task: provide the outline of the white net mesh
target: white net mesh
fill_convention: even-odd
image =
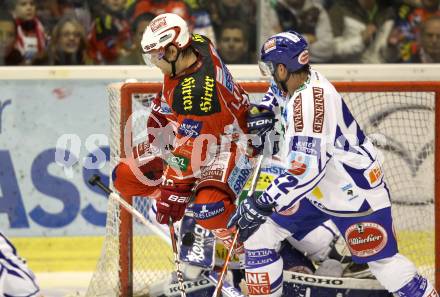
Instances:
[[[400,252],[409,257],[418,267],[421,273],[434,281],[434,166],[435,92],[374,92],[374,86],[370,91],[343,93],[343,96],[354,116],[364,131],[373,141],[384,155],[384,171],[394,205],[393,214]],[[133,287],[134,296],[148,295],[148,285],[165,277],[173,270],[171,248],[144,226],[134,221],[133,226]],[[122,286],[119,273],[121,271],[119,234],[126,231],[120,229],[120,213],[118,203],[109,200],[106,234],[101,257],[86,296],[118,296]],[[141,142],[146,138],[145,122],[149,104],[154,94],[150,84],[145,83],[144,91],[132,95],[132,110],[137,113],[133,118],[133,144]],[[121,135],[119,131],[121,114],[120,103],[120,84],[109,85],[111,131],[110,144],[112,168],[116,164],[120,154],[120,143]],[[241,84],[251,93],[251,101],[259,101],[267,84],[262,81],[257,89],[250,89],[246,83]],[[142,213],[147,213],[149,199],[139,197],[134,199],[134,206]]]
[[[363,92],[361,93],[345,93],[343,96],[353,115],[365,132],[373,141],[380,150],[384,157],[384,168],[385,178],[390,191],[393,204],[393,217],[399,244],[400,252],[414,261],[422,274],[429,277],[432,282],[434,278],[434,156],[435,108],[435,92],[409,92],[369,93]]]
[[[171,248],[168,244],[147,227],[133,219],[133,230],[132,243],[123,243],[127,245],[132,244],[133,248],[132,264],[133,268],[132,274],[133,282],[133,296],[148,296],[148,285],[168,276],[173,269]],[[119,203],[109,199],[107,212],[106,235],[100,258],[88,289],[86,296],[119,296],[121,292],[121,287],[127,285],[122,283],[120,273],[122,269],[121,265],[129,265],[120,261],[120,234],[128,231],[120,228],[121,220]],[[112,169],[117,164],[121,154],[120,145],[122,137],[120,131],[121,118],[120,89],[123,84],[113,84],[108,87],[110,110],[110,119],[111,127],[109,140],[110,146],[110,163]],[[149,113],[148,107],[155,94],[147,93],[145,94],[133,94],[131,107],[133,112],[131,119],[133,127],[133,146],[146,139],[146,120]],[[133,197],[133,207],[147,217],[152,202],[147,198],[141,197]]]

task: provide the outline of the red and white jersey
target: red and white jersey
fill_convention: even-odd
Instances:
[[[264,196],[269,202],[276,203],[278,211],[283,211],[304,197],[308,198],[315,206],[337,213],[352,212],[362,212],[372,210],[376,210],[390,206],[390,200],[388,188],[384,181],[380,155],[376,149],[357,123],[341,96],[330,82],[317,71],[312,70],[306,82],[296,90],[292,96],[284,101],[283,118],[285,134],[281,152],[281,160],[288,160],[288,170],[277,178],[269,187]]]
[[[173,150],[166,160],[167,165],[164,171],[164,179],[180,183],[193,183],[208,154],[219,152],[219,147],[223,137],[233,138],[247,131],[246,124],[246,116],[249,105],[248,97],[240,86],[235,83],[229,71],[221,60],[218,54],[209,39],[201,35],[193,34],[191,45],[197,53],[197,61],[182,73],[175,77],[165,76],[160,104],[162,109],[169,111],[166,117],[177,125],[176,130],[176,138]]]

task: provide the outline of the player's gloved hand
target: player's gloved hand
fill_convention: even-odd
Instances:
[[[278,151],[278,144],[275,145],[274,137],[274,126],[276,121],[274,112],[262,106],[252,105],[247,115],[247,126],[250,134],[257,135],[257,139],[254,139],[251,144],[257,151],[261,152],[264,148],[266,140],[273,145],[271,145],[272,154],[276,154]]]
[[[173,186],[162,185],[160,188],[161,193],[160,196],[160,200],[156,203],[157,208],[156,219],[160,224],[168,224],[170,218],[175,222],[180,220],[183,216],[187,205],[192,195],[191,186],[187,185],[171,185]]]
[[[151,145],[153,149],[157,155],[157,150],[163,153],[165,153],[174,142],[175,137],[174,128],[173,130],[174,125],[168,121],[161,106],[161,97],[163,93],[159,92],[152,102],[151,105],[151,112],[147,120],[148,141]]]
[[[239,240],[242,242],[246,241],[260,226],[260,225],[266,221],[267,216],[271,215],[273,211],[273,206],[260,202],[259,199],[255,199],[255,197],[248,197],[243,200],[229,220],[227,226],[228,229],[236,225],[240,233],[239,234]]]

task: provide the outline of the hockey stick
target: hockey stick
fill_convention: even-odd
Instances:
[[[101,178],[97,175],[93,175],[88,182],[93,186],[97,186],[110,196],[108,198],[113,198],[131,214],[137,218],[140,222],[149,228],[153,229],[156,234],[162,234],[161,237],[167,239],[168,243],[170,238],[166,238],[164,234],[160,232],[158,228],[150,223],[143,215],[128,203],[124,200],[115,192],[102,183]],[[177,246],[174,227],[172,219],[170,217],[169,227],[171,240],[176,268],[177,279],[179,284],[179,289],[182,297],[186,297],[183,282],[183,274],[180,268],[180,262],[178,258]]]
[[[124,208],[144,225],[166,242],[171,245],[170,238],[166,236],[167,235],[156,226],[146,219],[143,214],[142,214],[131,205],[127,202],[117,193],[112,191],[112,190],[102,183],[100,176],[94,174],[88,181],[91,186],[97,186],[107,194],[109,195],[109,199],[113,199]]]
[[[177,243],[175,235],[175,231],[172,218],[170,216],[169,221],[169,229],[171,238],[172,246],[174,257],[174,263],[175,261],[177,279],[179,286],[179,290],[181,294],[181,297],[186,297],[186,293],[184,287],[184,281],[183,274],[180,268],[180,262],[178,256]]]
[[[218,281],[217,285],[214,292],[212,296],[215,297],[219,297],[222,289],[224,276],[226,273],[229,262],[237,240],[239,233],[239,232],[238,228],[234,235],[232,242],[229,248],[228,253],[225,259]],[[261,169],[261,167],[264,156],[262,153],[258,158],[254,173],[247,196],[248,198],[253,196],[259,177]]]

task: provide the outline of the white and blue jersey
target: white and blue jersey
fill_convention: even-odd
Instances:
[[[280,153],[282,160],[288,160],[288,170],[276,178],[263,195],[263,201],[275,204],[277,211],[283,211],[291,207],[301,199],[306,197],[317,207],[334,214],[354,213],[367,214],[390,206],[389,192],[383,178],[380,156],[378,152],[359,126],[339,93],[329,81],[316,71],[312,70],[307,80],[290,98],[283,100],[277,99],[276,92],[271,85],[263,105],[281,106],[284,130],[284,142]]]
[[[281,108],[284,104],[285,98],[285,94],[277,87],[276,83],[272,80],[268,90],[267,91],[259,105],[275,112],[277,108]]]
[[[37,296],[40,290],[38,285],[37,285],[35,277],[31,270],[27,267],[26,263],[19,257],[15,248],[11,242],[0,232],[0,296],[10,297],[24,297]]]

